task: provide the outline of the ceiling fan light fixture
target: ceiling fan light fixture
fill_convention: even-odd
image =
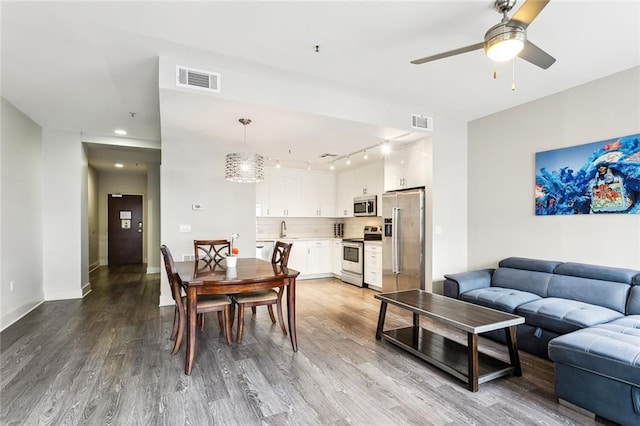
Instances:
[[[486,33],[484,47],[486,55],[492,60],[496,62],[504,62],[512,59],[520,53],[524,47],[526,40],[526,33],[523,28],[514,26],[508,26],[502,23],[493,27]]]

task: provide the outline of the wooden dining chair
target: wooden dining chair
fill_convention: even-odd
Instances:
[[[282,299],[284,291],[284,286],[277,289],[271,289],[239,294],[232,296],[233,300],[237,305],[238,317],[237,333],[236,342],[241,343],[244,324],[244,309],[248,307],[252,308],[254,315],[256,306],[266,305],[272,322],[275,324],[276,320],[273,311],[273,305],[276,304],[278,318],[284,335],[288,334],[283,320],[282,307]],[[275,243],[271,261],[274,266],[279,266],[286,267],[287,265],[290,253],[293,243],[285,243],[279,241]]]
[[[230,251],[230,242],[227,240],[194,240],[194,254],[196,260],[200,259],[210,264],[212,262],[215,264],[220,265],[220,263]]]
[[[170,251],[166,245],[162,245],[161,250],[164,259],[165,267],[171,289],[171,293],[175,303],[174,320],[171,339],[175,341],[173,351],[173,355],[177,353],[181,345],[183,337],[186,319],[185,304],[185,299],[183,295],[184,286],[177,272],[173,258]],[[231,308],[232,302],[231,298],[225,295],[206,295],[202,296],[198,296],[196,307],[197,316],[201,323],[201,331],[203,323],[203,313],[213,312],[217,312],[219,325],[224,332],[227,343],[231,345]]]

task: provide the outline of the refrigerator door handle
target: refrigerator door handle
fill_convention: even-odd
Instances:
[[[396,207],[393,207],[392,212],[393,233],[392,236],[392,272],[396,274],[400,274],[400,262],[399,241],[400,227],[399,214],[400,208]]]

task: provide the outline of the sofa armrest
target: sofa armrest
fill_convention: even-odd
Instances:
[[[444,284],[444,295],[449,297],[460,298],[461,294],[471,290],[490,287],[491,279],[495,269],[489,268],[491,269],[486,269],[453,274],[446,274]]]

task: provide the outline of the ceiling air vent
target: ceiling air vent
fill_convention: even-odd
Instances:
[[[426,130],[433,131],[433,119],[434,118],[415,114],[411,114],[411,127],[415,129]]]
[[[209,92],[220,93],[220,74],[214,72],[183,67],[184,66],[176,66],[176,85],[180,87],[185,87],[209,91]]]

